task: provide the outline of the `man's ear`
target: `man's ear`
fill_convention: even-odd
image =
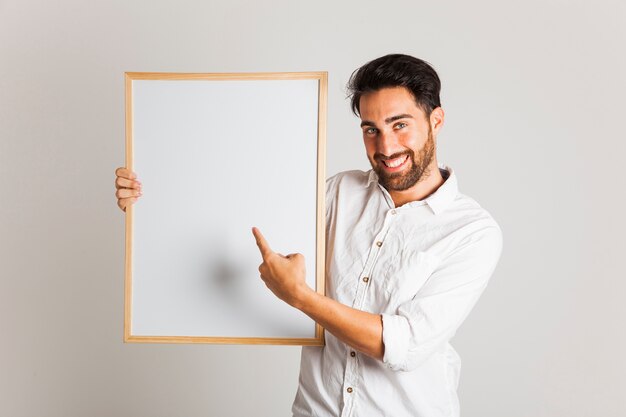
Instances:
[[[432,133],[436,136],[440,129],[443,128],[445,115],[444,111],[441,107],[437,107],[431,112],[430,117],[430,122]]]

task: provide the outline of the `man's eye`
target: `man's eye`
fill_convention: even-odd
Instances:
[[[374,134],[378,131],[377,130],[376,128],[369,127],[371,128],[367,128],[365,131],[366,134]]]
[[[394,126],[398,129],[399,129],[403,128],[407,126],[407,124],[403,122],[400,122]]]

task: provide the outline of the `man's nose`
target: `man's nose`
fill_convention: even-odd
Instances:
[[[395,153],[400,151],[398,144],[397,138],[392,132],[385,130],[381,130],[378,137],[377,146],[377,152],[382,154],[386,156],[390,156]]]

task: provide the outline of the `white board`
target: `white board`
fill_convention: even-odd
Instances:
[[[299,252],[305,255],[308,285],[323,293],[323,207],[326,73],[219,74],[184,74],[126,73],[127,167],[136,172],[143,185],[143,196],[127,210],[126,289],[125,340],[131,342],[316,344],[323,344],[323,330],[306,315],[275,297],[259,277],[258,267],[262,260],[251,231],[252,225],[260,228],[275,251],[283,253]]]

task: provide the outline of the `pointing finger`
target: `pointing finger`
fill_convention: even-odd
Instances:
[[[268,243],[258,228],[254,227],[253,226],[252,231],[254,236],[258,247],[260,251],[263,258],[264,259],[271,254],[272,254],[272,251]]]

